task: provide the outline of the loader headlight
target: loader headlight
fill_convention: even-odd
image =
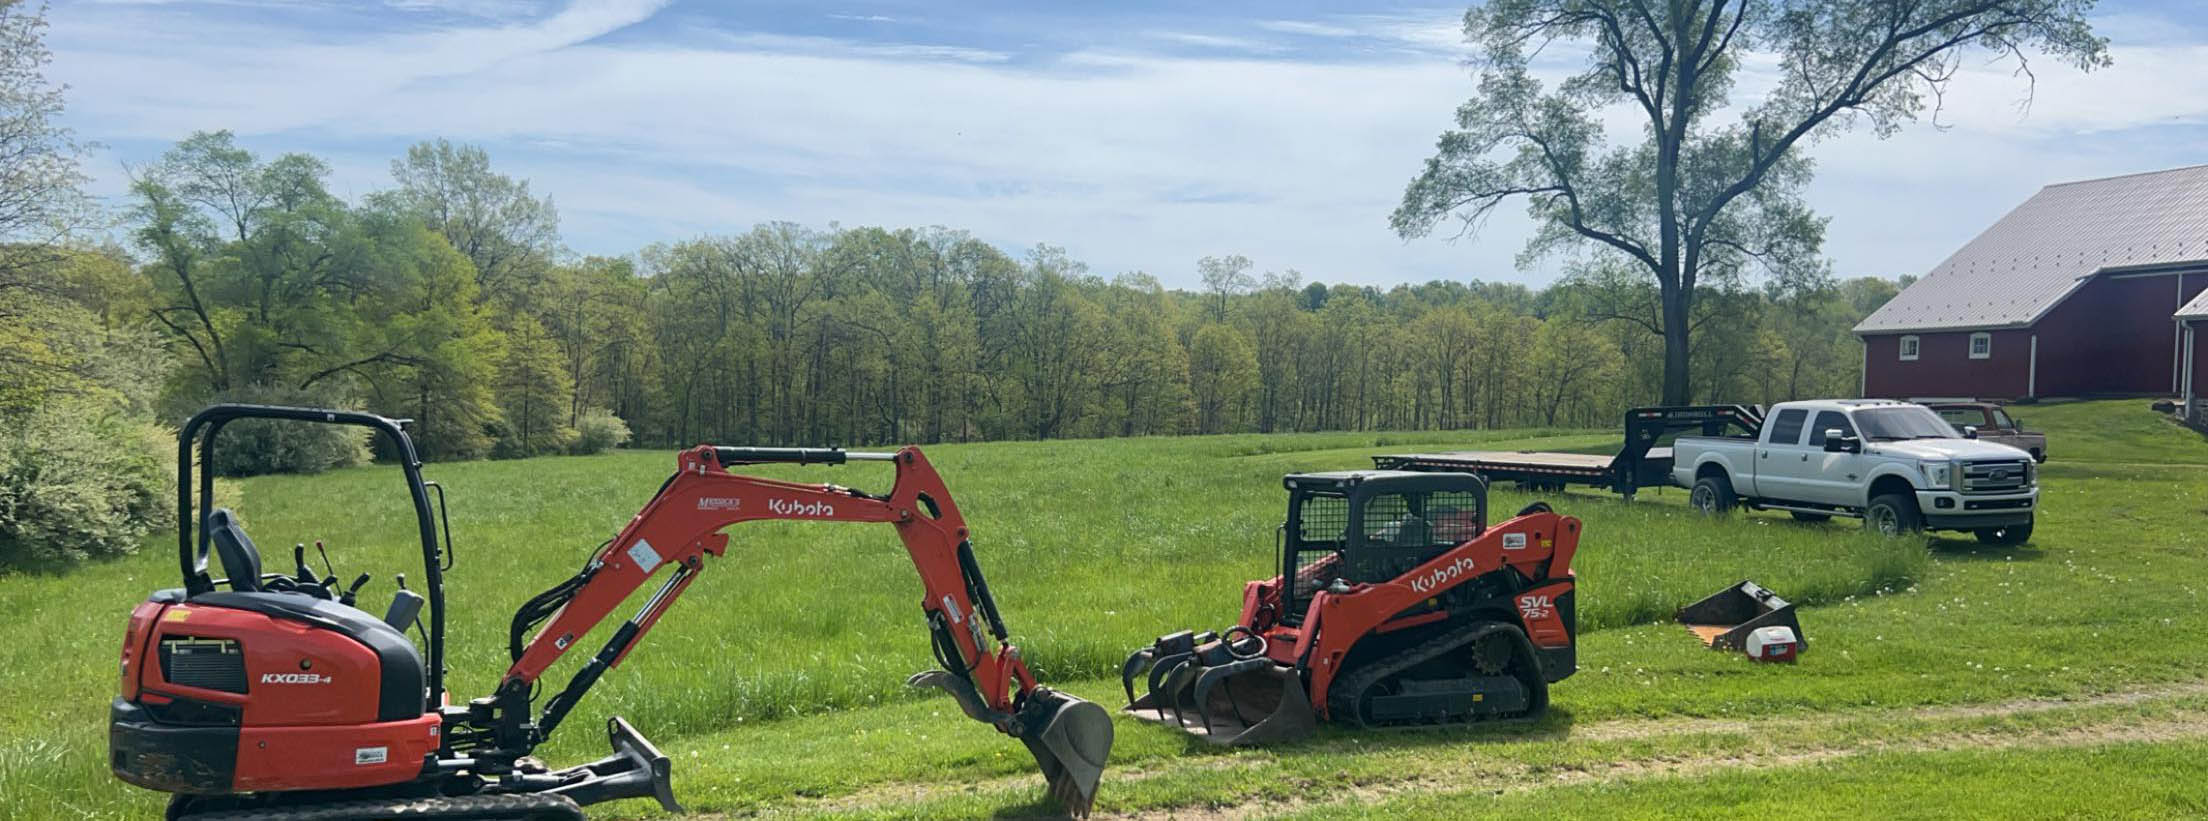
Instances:
[[[1960,472],[1953,461],[1942,461],[1938,462],[1923,462],[1919,464],[1926,478],[1928,488],[1939,489],[1953,489],[1957,478]]]

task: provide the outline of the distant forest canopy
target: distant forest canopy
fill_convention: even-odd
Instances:
[[[849,444],[1241,432],[1615,425],[1622,410],[1659,396],[1661,361],[1654,288],[1626,274],[1583,268],[1542,289],[1469,279],[1380,288],[1307,282],[1294,270],[1259,274],[1239,255],[1193,260],[1201,290],[1169,289],[1144,271],[1099,276],[1055,246],[1009,253],[953,228],[818,228],[782,223],[643,248],[625,258],[577,257],[563,251],[553,202],[494,170],[482,149],[440,141],[418,144],[392,163],[393,186],[348,203],[326,190],[327,164],[304,153],[257,158],[222,132],[195,134],[135,175],[126,225],[132,245],[65,256],[78,307],[122,337],[156,334],[171,359],[157,402],[169,422],[210,399],[261,398],[359,408],[411,418],[428,459],[535,455],[601,447],[632,432],[634,444]],[[1697,304],[1693,395],[1699,400],[1764,402],[1856,392],[1862,355],[1848,328],[1897,292],[1896,281],[1867,278],[1777,290],[1719,291]]]

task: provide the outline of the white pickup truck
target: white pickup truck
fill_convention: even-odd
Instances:
[[[1781,403],[1773,407],[1754,436],[1680,436],[1673,445],[1673,481],[1691,488],[1689,504],[1705,514],[1723,514],[1736,506],[1791,512],[1796,519],[1819,521],[1838,515],[1864,518],[1865,526],[1891,535],[1921,529],[1971,531],[1982,542],[2020,545],[2031,535],[2038,495],[2036,464],[2028,453],[2006,445],[1963,438],[1934,412],[1920,405],[1884,400],[1822,400]]]

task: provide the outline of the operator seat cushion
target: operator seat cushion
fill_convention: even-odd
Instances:
[[[257,549],[238,522],[232,511],[226,508],[218,508],[209,513],[205,525],[215,552],[220,559],[232,590],[239,592],[260,591],[261,565]]]

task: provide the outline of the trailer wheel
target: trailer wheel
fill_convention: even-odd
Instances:
[[[2011,546],[2024,544],[2030,538],[2034,525],[2031,520],[2021,525],[1993,528],[1984,528],[1974,531],[1974,535],[1982,543],[1994,545]]]
[[[1922,530],[1921,517],[1913,498],[1903,494],[1886,494],[1872,498],[1864,513],[1864,525],[1866,529],[1888,536],[1898,536]]]
[[[1707,515],[1714,516],[1728,514],[1737,504],[1737,497],[1727,477],[1723,473],[1704,477],[1696,481],[1690,492],[1690,506],[1698,512]]]

